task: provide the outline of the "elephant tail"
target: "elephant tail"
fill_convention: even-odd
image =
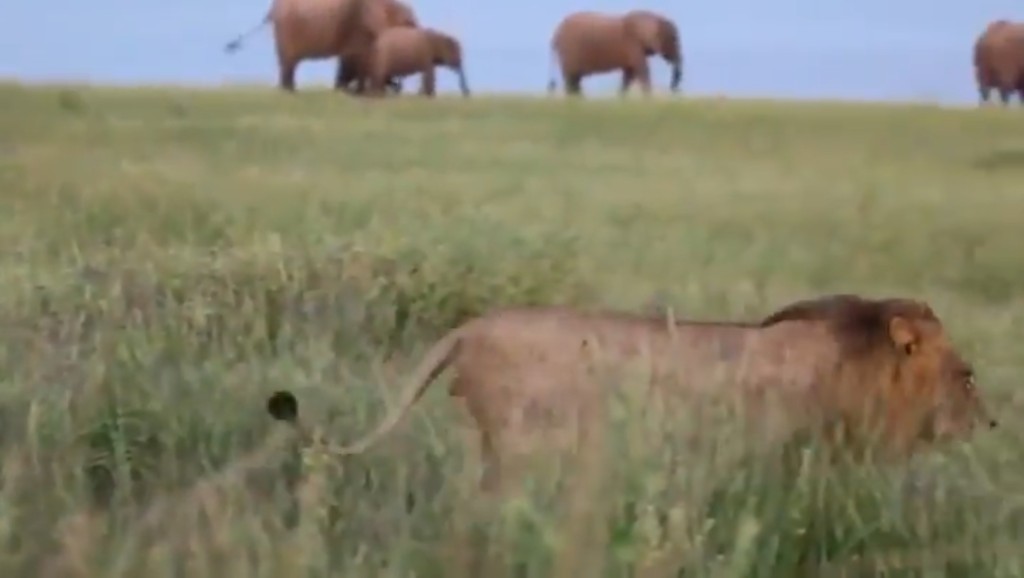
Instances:
[[[550,94],[554,93],[557,87],[556,74],[556,68],[558,67],[557,58],[557,52],[556,48],[553,44],[550,51],[549,70],[548,74],[549,80],[547,87],[547,92]]]
[[[247,38],[259,31],[273,19],[273,6],[266,13],[259,23],[258,23],[247,31],[241,34],[229,42],[224,47],[224,51],[228,53],[233,53],[239,50]]]

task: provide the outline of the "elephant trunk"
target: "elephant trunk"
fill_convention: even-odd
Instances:
[[[683,78],[683,66],[684,62],[682,52],[680,49],[678,41],[671,46],[670,50],[663,53],[665,59],[671,66],[671,75],[670,88],[672,93],[677,93],[682,82]]]
[[[463,96],[467,98],[470,96],[470,91],[466,77],[463,69],[461,65],[454,68],[455,72],[458,74],[459,80],[459,84],[460,90]]]
[[[683,70],[682,61],[681,58],[675,60],[672,64],[672,68],[670,86],[671,91],[674,93],[678,92],[683,78]]]

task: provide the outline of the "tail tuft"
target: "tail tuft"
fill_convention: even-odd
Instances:
[[[274,393],[269,397],[266,404],[266,408],[269,414],[276,420],[292,423],[296,423],[298,419],[298,405],[296,397],[290,391],[282,390]]]

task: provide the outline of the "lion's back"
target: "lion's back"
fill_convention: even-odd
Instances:
[[[459,394],[473,393],[483,396],[502,394],[505,399],[511,396],[535,396],[557,391],[560,396],[573,396],[592,386],[591,371],[596,365],[614,366],[646,352],[657,353],[666,332],[664,326],[643,316],[581,310],[558,306],[509,308],[495,310],[467,322],[461,329],[463,338],[456,364],[458,386],[453,391]]]
[[[453,394],[474,396],[484,400],[499,395],[507,404],[509,396],[518,396],[537,393],[567,379],[577,369],[582,358],[579,346],[585,334],[581,329],[577,313],[570,310],[556,307],[498,309],[469,321],[461,327],[462,337],[459,354],[455,362],[457,375]]]
[[[751,341],[746,354],[745,369],[747,379],[755,383],[766,380],[768,376],[776,376],[777,380],[792,387],[809,388],[816,380],[816,376],[835,364],[841,352],[827,323],[823,321],[783,321],[776,324],[760,328]]]

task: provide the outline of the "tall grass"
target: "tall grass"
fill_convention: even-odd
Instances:
[[[636,576],[1023,576],[1024,430],[1014,422],[1024,333],[1021,176],[1022,120],[1005,111],[945,111],[927,108],[703,102],[531,102],[513,100],[357,102],[334,95],[0,87],[0,247],[0,356],[0,576],[239,576]],[[932,301],[956,342],[979,368],[984,393],[1004,424],[1001,430],[895,468],[824,467],[810,451],[796,477],[780,474],[773,459],[744,457],[728,425],[700,428],[671,411],[642,413],[624,383],[587,452],[537,464],[522,493],[498,504],[478,497],[475,438],[463,410],[442,393],[431,393],[406,425],[369,453],[338,461],[318,445],[298,444],[275,428],[262,409],[270,391],[288,387],[329,440],[349,440],[369,430],[389,406],[418,354],[447,328],[490,307],[531,303],[672,308],[682,317],[757,317],[789,300],[834,291],[913,295]]]

